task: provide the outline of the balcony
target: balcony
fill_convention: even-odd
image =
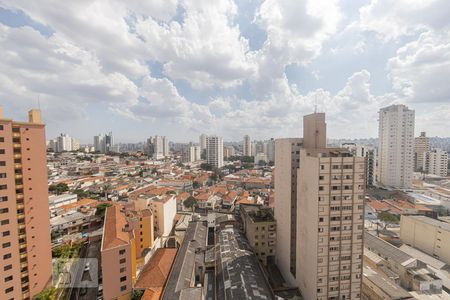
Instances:
[[[19,249],[27,248],[25,247],[27,246],[26,242],[24,242],[19,245]]]
[[[21,144],[19,143],[13,143],[13,147],[14,149],[21,148]]]
[[[14,169],[17,169],[15,170],[20,169],[22,168],[22,164],[20,163],[15,163],[14,165]]]
[[[21,278],[23,278],[29,275],[28,273],[28,269],[27,271],[21,273]]]
[[[17,153],[13,155],[13,158],[16,159],[21,159],[22,157],[22,155],[18,153]]]
[[[25,229],[25,224],[23,223],[24,224],[19,224],[18,228],[21,229]]]
[[[24,234],[20,234],[19,237],[19,239],[24,238],[27,236]]]
[[[21,269],[29,267],[27,266],[29,265],[25,262],[24,262],[20,264]]]
[[[16,196],[16,200],[20,200],[24,198],[24,195],[21,193],[17,193]]]
[[[21,260],[23,257],[24,259],[27,258],[27,253],[26,252],[21,254],[20,255]]]
[[[21,204],[17,204],[17,209],[24,209],[24,205],[22,202]]]
[[[21,174],[15,174],[15,179],[22,179],[23,177],[23,175]]]
[[[23,189],[23,184],[18,184],[17,186],[16,184],[16,189]]]
[[[24,219],[25,218],[25,214],[23,213],[18,213],[17,215],[17,219]]]

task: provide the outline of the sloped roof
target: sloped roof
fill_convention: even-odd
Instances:
[[[146,288],[163,288],[170,272],[171,268],[177,252],[177,249],[173,248],[161,248],[157,249],[153,256],[151,257],[149,262],[145,265],[136,283],[135,287],[139,289]]]

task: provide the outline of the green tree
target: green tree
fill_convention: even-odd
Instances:
[[[207,171],[212,171],[213,169],[212,165],[207,163],[202,163],[200,166],[201,169]]]
[[[49,288],[42,291],[33,297],[33,300],[52,300],[56,299],[57,289],[55,288]]]
[[[198,181],[194,181],[193,184],[193,189],[197,189],[201,187],[200,183]]]
[[[398,215],[394,215],[388,212],[380,212],[378,215],[378,219],[386,223],[393,224],[398,224],[400,220],[400,218]]]
[[[57,195],[59,195],[65,192],[69,191],[69,188],[67,184],[63,183],[59,183],[55,185],[54,184],[49,186],[49,191]]]
[[[109,203],[100,203],[102,204],[98,204],[96,208],[96,213],[95,213],[96,215],[101,217],[103,220],[106,210],[106,208],[111,206],[111,204]]]
[[[263,160],[259,160],[258,165],[261,166],[266,166],[267,163]]]
[[[135,290],[135,288],[132,292],[132,294],[131,299],[134,300],[140,300],[142,297],[144,293],[144,291],[142,290]]]
[[[193,208],[197,203],[197,201],[195,197],[191,196],[188,197],[188,198],[183,201],[183,205],[187,208]]]

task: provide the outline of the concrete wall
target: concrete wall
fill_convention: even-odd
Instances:
[[[111,249],[103,250],[101,254],[102,271],[103,279],[103,294],[105,300],[109,300],[122,297],[125,299],[131,299],[132,275],[133,268],[132,263],[132,254],[133,250],[130,243],[127,245],[121,246]],[[127,280],[123,282],[119,281],[122,276],[127,276]],[[125,291],[121,291],[121,286],[125,286],[126,284],[127,288]],[[122,258],[126,259],[125,263],[121,264],[119,263]],[[125,249],[125,253],[121,255],[120,251]],[[125,272],[120,272],[121,268],[125,268]]]

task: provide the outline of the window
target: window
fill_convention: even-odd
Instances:
[[[13,291],[15,289],[12,287],[5,289],[5,293],[9,293]]]
[[[126,271],[126,267],[122,267],[121,269],[120,267],[120,273],[122,273]]]
[[[7,219],[3,220],[0,222],[0,225],[5,225],[9,224],[9,220]]]
[[[4,125],[0,125],[0,130],[4,130]]]
[[[121,255],[125,254],[125,249],[121,249],[123,250],[119,250],[119,254]]]
[[[6,162],[4,161],[0,161],[0,166],[6,166]]]
[[[126,262],[126,260],[127,259],[123,258],[121,259],[120,259],[119,263],[121,264]]]
[[[4,142],[4,137],[0,137],[0,142]]]
[[[3,196],[1,197],[0,198],[0,202],[5,202],[9,199],[8,198],[7,196]]]
[[[9,209],[7,208],[2,208],[4,209],[0,209],[0,214],[7,213],[8,213]]]
[[[5,154],[5,149],[0,149],[0,154]]]
[[[126,281],[127,277],[126,276],[122,276],[120,279],[120,282],[122,282]]]
[[[13,278],[12,274],[11,276],[5,277],[4,281],[7,282],[12,280]]]
[[[2,235],[3,237],[8,236],[10,236],[10,231],[6,231],[2,233]]]
[[[7,189],[7,185],[6,184],[4,185],[0,185],[0,190],[4,190]]]
[[[120,290],[123,291],[124,291],[128,288],[127,287],[126,285],[122,286],[121,286]]]
[[[4,271],[7,271],[12,269],[12,265],[10,263],[8,266],[7,264],[4,268]]]
[[[6,173],[0,173],[0,178],[7,178],[7,177]]]
[[[12,254],[11,256],[11,253],[10,253],[3,255],[3,259],[7,259],[11,258]]]

